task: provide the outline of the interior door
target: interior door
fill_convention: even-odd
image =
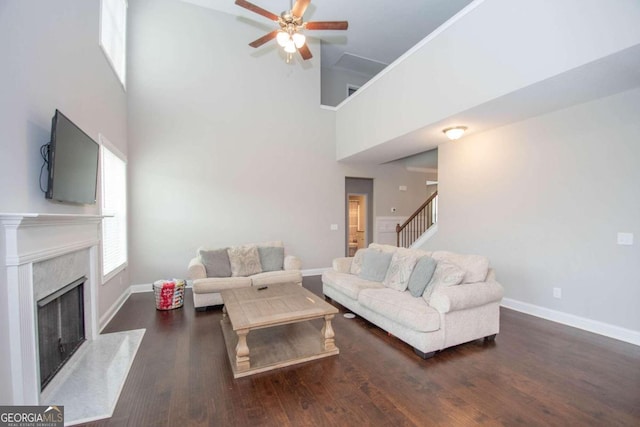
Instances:
[[[366,247],[372,242],[373,236],[373,178],[345,177],[345,256],[353,256],[356,250],[362,247]]]

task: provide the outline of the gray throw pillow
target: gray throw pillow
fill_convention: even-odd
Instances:
[[[408,285],[408,289],[413,297],[420,297],[431,280],[437,265],[437,262],[432,257],[424,256],[419,258],[410,277]]]
[[[359,277],[366,280],[381,282],[385,279],[386,274],[393,255],[392,253],[388,253],[373,251],[365,251],[363,255],[362,267],[360,272]]]
[[[226,247],[225,249],[209,250],[199,250],[199,257],[201,262],[204,266],[206,271],[207,277],[231,277],[231,267],[229,258]]]
[[[278,271],[283,270],[284,258],[284,247],[258,247],[259,257],[263,272],[274,271]]]

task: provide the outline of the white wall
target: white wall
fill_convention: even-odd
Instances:
[[[255,51],[246,44],[262,35],[261,31],[228,15],[180,2],[163,0],[130,0],[129,110],[130,172],[130,256],[133,283],[140,284],[167,277],[184,277],[189,261],[199,246],[223,247],[244,243],[277,239],[284,240],[288,252],[300,256],[305,269],[328,267],[333,257],[344,255],[345,176],[374,178],[376,214],[388,215],[392,206],[398,207],[398,215],[409,215],[425,198],[425,174],[410,173],[399,163],[372,168],[357,168],[339,164],[335,160],[334,112],[320,109],[320,46],[312,43],[313,58],[310,63],[287,65],[272,43]],[[408,185],[408,192],[398,192],[398,185]],[[332,223],[339,224],[339,231],[329,231]]]
[[[539,82],[636,45],[640,42],[640,3],[635,0],[620,0],[609,2],[598,0],[566,0],[553,2],[534,0],[477,0],[469,6],[474,8],[399,63],[394,63],[377,76],[377,80],[348,100],[337,112],[336,129],[338,159],[345,159],[357,153],[380,146],[389,141],[429,125],[434,125],[450,117]]]
[[[42,160],[38,151],[41,145],[49,142],[52,117],[57,107],[97,141],[99,132],[104,134],[123,151],[127,151],[126,118],[126,96],[98,44],[99,1],[58,0],[54,2],[32,0],[0,1],[0,57],[3,61],[0,70],[0,213],[53,213],[98,214],[98,206],[78,206],[47,201],[37,185]],[[118,284],[109,283],[99,288],[99,305],[102,314],[123,291],[128,279],[125,272],[117,278]],[[6,342],[6,310],[0,308],[0,342]],[[0,301],[6,301],[6,281],[4,272],[0,272]],[[8,384],[7,363],[0,363],[0,384]],[[9,400],[7,387],[1,386],[0,391],[0,404]],[[0,361],[8,360],[5,347],[0,345]],[[124,285],[118,285],[121,277]]]
[[[507,298],[640,332],[640,221],[640,169],[637,164],[640,157],[640,88],[444,144],[439,147],[439,232],[425,247],[488,255],[497,272],[498,280],[505,286]],[[616,245],[617,232],[635,233],[635,244],[631,246]],[[553,299],[553,287],[562,287],[562,299]]]
[[[336,106],[347,98],[347,85],[360,87],[373,77],[352,71],[326,67],[321,70],[321,105]]]

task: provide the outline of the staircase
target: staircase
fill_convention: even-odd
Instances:
[[[397,224],[396,228],[397,238],[397,246],[408,248],[419,238],[433,225],[437,222],[437,211],[438,193],[436,191],[401,225]]]

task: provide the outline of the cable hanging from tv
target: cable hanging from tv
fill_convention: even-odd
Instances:
[[[40,152],[41,156],[43,159],[43,163],[41,167],[39,181],[40,190],[44,193],[48,192],[47,191],[43,186],[42,181],[42,177],[45,166],[47,166],[47,171],[48,169],[49,159],[49,155],[50,143],[45,143],[47,144],[43,144],[40,148]]]

